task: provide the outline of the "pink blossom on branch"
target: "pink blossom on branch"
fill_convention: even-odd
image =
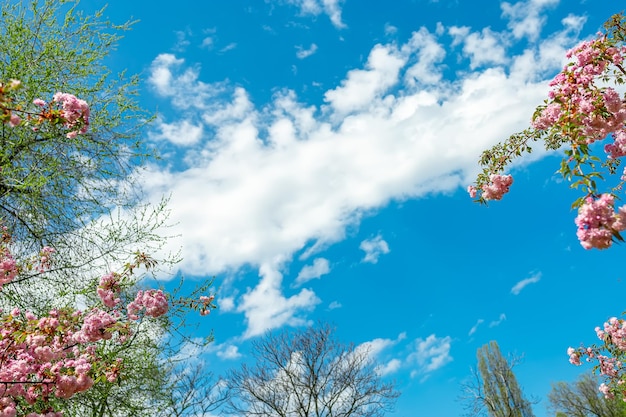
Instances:
[[[112,273],[102,276],[97,289],[97,293],[99,297],[105,306],[110,308],[114,307],[121,302],[120,298],[118,297],[121,290],[119,279],[119,275]]]
[[[504,194],[508,193],[513,181],[512,175],[504,175],[492,174],[490,177],[490,183],[482,186],[482,197],[486,200],[501,200]]]
[[[580,208],[574,224],[578,225],[577,236],[582,246],[586,249],[596,248],[599,249],[605,249],[611,246],[614,237],[617,233],[626,229],[626,206],[622,207],[616,214],[614,208],[614,197],[609,194],[603,194],[598,198],[588,197]]]
[[[128,304],[127,309],[129,318],[133,320],[139,319],[138,313],[145,309],[145,315],[155,318],[163,315],[167,312],[169,307],[167,299],[164,293],[160,290],[148,290],[138,292],[134,301]]]
[[[79,133],[81,134],[86,133],[89,125],[89,118],[90,112],[88,104],[83,100],[79,99],[72,94],[57,92],[53,97],[52,103],[59,103],[62,108],[62,117],[64,121],[64,125],[68,128],[72,129],[79,126],[79,129],[70,131],[67,135],[68,138],[75,138]]]

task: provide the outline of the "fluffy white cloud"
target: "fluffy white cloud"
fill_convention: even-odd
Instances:
[[[415,351],[408,357],[409,361],[416,363],[419,367],[411,374],[413,376],[430,373],[444,366],[453,360],[450,354],[451,342],[452,338],[448,336],[439,338],[434,334],[432,334],[425,339],[418,338],[415,343]]]
[[[238,347],[234,345],[223,345],[225,346],[220,346],[219,350],[217,350],[216,355],[220,358],[224,360],[232,360],[240,358],[242,356],[238,349]]]
[[[400,369],[402,365],[402,361],[399,359],[395,358],[388,361],[388,362],[381,366],[377,368],[378,375],[379,374],[383,376],[391,374],[396,372]]]
[[[260,273],[261,279],[259,283],[254,289],[250,289],[241,297],[241,301],[236,310],[244,314],[248,327],[243,337],[248,338],[260,335],[269,330],[285,325],[296,326],[310,324],[308,320],[300,316],[300,313],[308,311],[315,307],[320,301],[313,292],[307,289],[303,289],[298,293],[290,297],[285,297],[281,290],[282,274],[277,270],[276,265],[265,264],[260,267]]]
[[[485,28],[478,32],[470,32],[470,28],[466,27],[456,27],[454,26],[448,29],[450,35],[454,38],[453,44],[463,43],[463,53],[470,58],[470,70],[485,65],[496,65],[505,64],[508,59],[505,48],[506,43],[504,34],[495,33],[490,28]]]
[[[308,265],[304,266],[297,276],[293,286],[298,286],[304,283],[313,279],[317,279],[326,274],[330,273],[330,265],[328,260],[324,258],[316,258],[312,265]]]
[[[172,123],[167,123],[160,119],[156,123],[156,128],[157,132],[151,135],[151,139],[161,139],[166,140],[175,145],[186,146],[192,145],[200,141],[204,135],[204,129],[202,124],[198,124],[186,119]]]
[[[485,62],[479,71],[459,73],[456,79],[443,81],[438,63],[445,57],[445,30],[433,33],[421,28],[404,45],[375,45],[364,68],[351,70],[337,87],[326,92],[326,105],[319,107],[298,102],[295,93],[284,90],[265,106],[254,106],[245,89],[224,82],[208,84],[199,80],[199,66],[187,66],[184,60],[170,54],[159,55],[152,64],[149,81],[157,94],[170,99],[173,106],[181,111],[181,120],[168,123],[181,135],[177,140],[186,146],[184,163],[175,167],[154,165],[141,172],[145,190],[152,201],[159,201],[162,195],[171,195],[169,207],[173,226],[168,232],[182,238],[170,240],[168,249],[175,252],[182,245],[181,269],[188,274],[207,276],[247,266],[261,269],[259,284],[236,301],[235,310],[246,315],[249,336],[286,323],[303,323],[303,313],[320,302],[310,289],[285,297],[278,266],[271,268],[277,258],[287,263],[297,251],[304,258],[345,237],[346,228],[358,224],[363,215],[394,201],[451,191],[467,184],[476,172],[476,159],[482,150],[526,126],[536,104],[544,99],[548,77],[561,67],[564,50],[577,41],[576,18],[569,17],[561,31],[538,43],[529,43],[526,49],[495,68]],[[201,125],[190,120],[201,121],[204,136],[199,141],[196,134]]]
[[[511,294],[517,295],[527,286],[531,284],[539,282],[541,278],[541,273],[537,273],[532,276],[528,278],[521,280],[514,285],[511,290]]]
[[[370,263],[377,263],[380,256],[386,254],[390,252],[387,242],[383,240],[382,236],[379,235],[371,239],[367,239],[361,242],[359,248],[365,252],[365,255],[362,261]]]
[[[502,15],[509,19],[508,26],[515,38],[527,37],[531,40],[536,40],[540,33],[541,29],[545,22],[545,17],[541,15],[542,10],[548,7],[557,5],[560,0],[529,0],[517,2],[513,4],[506,2],[501,3]]]
[[[418,31],[413,33],[410,39],[403,48],[404,52],[409,55],[413,54],[414,56],[405,72],[404,79],[407,86],[414,87],[418,85],[431,85],[440,82],[442,78],[442,71],[437,66],[445,57],[445,49],[438,41],[436,35],[431,33],[425,28],[422,28]]]
[[[350,71],[340,87],[325,92],[325,100],[329,103],[335,117],[339,119],[352,112],[367,109],[370,104],[374,104],[376,98],[398,82],[399,71],[406,64],[406,58],[400,55],[396,48],[392,45],[376,45],[369,55],[366,65],[366,69],[357,69]]]

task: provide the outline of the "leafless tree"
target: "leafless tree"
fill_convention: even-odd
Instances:
[[[231,397],[227,411],[238,416],[280,417],[379,417],[392,408],[399,394],[390,383],[383,382],[369,351],[337,342],[334,338],[334,329],[326,324],[299,331],[269,334],[253,344],[253,356],[256,361],[254,366],[243,365],[240,369],[231,371],[226,381]]]

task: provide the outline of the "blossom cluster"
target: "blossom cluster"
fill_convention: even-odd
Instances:
[[[71,130],[66,136],[71,139],[76,137],[79,133],[83,134],[87,132],[89,124],[89,116],[90,112],[88,104],[83,100],[79,99],[72,94],[57,92],[53,97],[52,103],[60,105],[62,109],[61,116],[64,126]]]
[[[112,383],[119,377],[122,364],[121,358],[108,359],[100,354],[98,341],[111,340],[116,343],[125,343],[132,334],[130,321],[138,318],[133,305],[145,310],[145,316],[158,317],[168,311],[167,298],[161,290],[140,291],[134,301],[124,308],[120,305],[121,278],[123,274],[109,273],[101,278],[96,291],[105,308],[93,307],[82,310],[71,308],[54,309],[39,317],[29,311],[22,312],[15,308],[8,314],[0,315],[0,385],[3,389],[0,395],[0,416],[14,417],[18,415],[39,416],[62,416],[51,408],[50,401],[55,398],[65,399],[91,388],[97,379],[103,378]],[[5,228],[0,245],[0,265],[3,284],[8,284],[23,271],[34,268],[39,272],[44,272],[50,264],[54,251],[47,247],[31,260],[16,262],[9,249],[10,237]],[[139,264],[128,265],[126,271],[130,271]]]
[[[550,103],[532,120],[532,126],[539,130],[546,130],[554,127],[575,142],[581,140],[588,144],[603,139],[609,134],[622,130],[626,116],[626,109],[618,92],[611,87],[601,88],[594,85],[594,81],[612,66],[621,65],[626,53],[626,46],[617,47],[609,44],[603,35],[598,38],[590,41],[584,41],[567,53],[567,57],[571,60],[550,84],[552,88],[549,94]]]
[[[490,177],[490,183],[483,185],[481,189],[482,193],[482,198],[486,200],[501,200],[504,194],[508,193],[513,182],[513,179],[511,175],[504,175],[492,174]],[[475,198],[477,193],[476,187],[470,185],[467,190],[471,198]]]
[[[212,296],[200,296],[199,300],[200,302],[200,315],[205,316],[209,314],[212,307],[214,307],[212,303],[214,300],[214,295],[210,295]]]
[[[0,120],[11,127],[15,127],[26,124],[31,126],[34,131],[38,131],[43,123],[50,122],[51,125],[60,125],[67,129],[66,137],[70,139],[76,138],[80,134],[86,133],[89,127],[90,110],[87,102],[69,93],[58,92],[54,94],[50,104],[39,98],[34,99],[35,110],[30,109],[26,110],[14,104],[13,93],[21,87],[20,80],[13,80],[5,84],[0,83]]]
[[[135,320],[139,319],[138,313],[145,310],[145,315],[156,318],[166,313],[168,309],[168,302],[164,293],[160,290],[147,290],[145,291],[138,291],[135,299],[127,305],[128,316],[130,319]]]
[[[626,72],[623,66],[626,50],[621,33],[617,35],[600,34],[594,39],[582,42],[568,51],[566,56],[569,61],[552,81],[546,102],[537,108],[531,122],[532,128],[518,135],[514,135],[506,142],[484,153],[481,163],[488,166],[478,178],[477,185],[468,187],[471,198],[481,195],[478,201],[499,200],[508,189],[513,179],[491,173],[501,172],[513,159],[515,155],[532,151],[527,142],[544,138],[547,149],[557,149],[563,146],[568,147],[560,171],[567,180],[572,182],[572,187],[581,187],[586,195],[574,204],[580,208],[575,221],[578,239],[583,247],[603,249],[610,247],[614,240],[623,240],[620,233],[626,228],[626,206],[621,208],[615,214],[613,197],[597,191],[596,178],[603,178],[599,167],[608,168],[608,172],[614,172],[620,158],[626,156],[626,101],[620,93],[621,89],[610,87],[607,83],[612,78],[616,84],[624,84]],[[605,139],[605,161],[591,154],[591,144]],[[615,31],[624,31],[622,24],[617,24]],[[626,175],[622,175],[622,181],[626,183]],[[621,188],[621,183],[614,190]]]
[[[617,394],[626,401],[626,365],[622,359],[626,350],[626,321],[612,316],[602,327],[595,327],[596,336],[603,342],[603,346],[599,347],[581,347],[577,349],[570,347],[567,351],[570,363],[578,366],[582,364],[581,358],[585,358],[589,362],[596,361],[600,374],[607,378],[607,383],[602,383],[599,387],[599,391],[607,398],[614,398]],[[607,352],[609,355],[603,354]]]
[[[579,209],[578,215],[575,219],[575,223],[578,227],[577,236],[582,246],[586,249],[596,248],[599,249],[605,249],[611,246],[614,236],[619,232],[626,230],[626,205],[621,207],[616,213],[614,207],[614,196],[605,193],[598,198],[588,197]]]

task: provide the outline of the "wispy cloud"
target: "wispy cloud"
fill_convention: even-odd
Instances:
[[[304,49],[301,45],[296,46],[297,51],[296,54],[297,58],[302,59],[306,58],[314,54],[318,49],[317,45],[314,42],[308,49]]]
[[[346,27],[342,20],[342,12],[341,5],[344,0],[277,0],[281,3],[286,3],[299,7],[301,15],[312,15],[316,16],[323,13],[327,15],[336,28],[341,29]]]
[[[541,273],[539,272],[528,278],[522,280],[516,283],[511,289],[511,293],[515,295],[518,295],[526,286],[539,282],[541,278]]]
[[[362,241],[359,248],[365,252],[365,255],[361,262],[373,263],[377,263],[380,256],[386,254],[390,252],[387,242],[383,239],[381,235],[379,235],[371,239],[367,239]]]
[[[503,322],[506,320],[506,315],[503,313],[501,313],[498,319],[490,322],[489,325],[490,328],[498,326]]]
[[[237,47],[237,43],[233,42],[231,42],[219,50],[220,53],[224,53],[231,50],[235,49]]]
[[[476,332],[478,328],[484,321],[483,319],[478,319],[476,323],[470,330],[468,334],[468,336],[471,336]]]

